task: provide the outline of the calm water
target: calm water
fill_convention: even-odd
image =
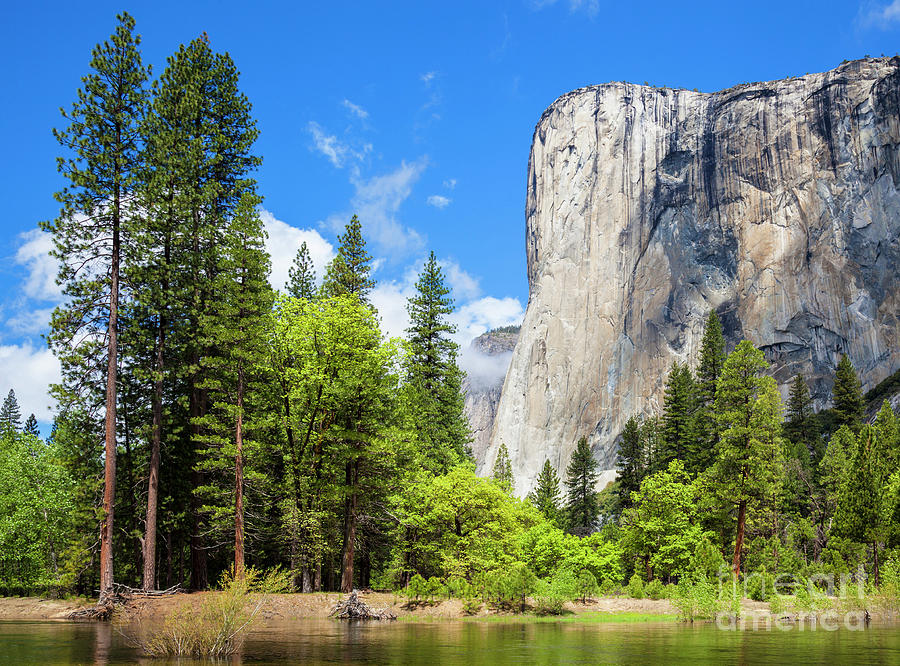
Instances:
[[[253,631],[240,656],[229,663],[386,664],[595,664],[600,663],[715,664],[809,663],[900,664],[900,626],[873,626],[863,631],[736,631],[723,631],[712,625],[688,626],[675,623],[589,625],[493,623],[375,624],[351,624],[328,621],[302,620],[272,624]],[[35,622],[0,621],[0,664],[120,664],[141,661],[140,655],[115,628],[105,624],[39,621]],[[162,664],[166,661],[146,659],[143,663]]]

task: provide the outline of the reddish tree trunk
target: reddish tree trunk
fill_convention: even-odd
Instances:
[[[345,544],[342,562],[341,592],[348,593],[353,590],[354,567],[356,532],[356,513],[358,499],[355,486],[355,473],[358,468],[358,461],[346,463],[346,479],[348,487],[353,488],[346,502],[345,509]]]
[[[741,554],[743,543],[745,527],[747,502],[744,500],[739,503],[736,541],[732,565],[732,569],[735,577],[739,576],[741,564]]]
[[[243,497],[243,464],[242,455],[243,435],[242,431],[243,423],[243,372],[239,368],[238,373],[237,400],[236,436],[235,485],[235,579],[244,579],[244,520]]]

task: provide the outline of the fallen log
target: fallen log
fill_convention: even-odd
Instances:
[[[357,591],[354,591],[349,594],[348,598],[337,603],[330,612],[329,617],[334,617],[338,619],[361,620],[396,620],[397,616],[387,609],[374,610],[358,597]]]

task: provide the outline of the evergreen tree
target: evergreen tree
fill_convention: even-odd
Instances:
[[[514,480],[510,457],[505,443],[501,442],[492,470],[492,478],[502,487],[508,492],[512,493],[514,486]]]
[[[453,311],[453,303],[440,266],[432,251],[415,285],[416,292],[406,304],[409,315],[407,374],[409,410],[418,436],[426,467],[438,473],[444,473],[451,467],[464,459],[471,436],[464,408],[464,399],[461,388],[462,374],[457,364],[458,345],[449,338],[456,331],[447,318]]]
[[[23,431],[26,434],[37,437],[41,436],[35,415],[32,412],[26,420]]]
[[[215,521],[227,511],[234,517],[234,570],[237,577],[243,577],[245,557],[245,512],[244,507],[245,461],[253,455],[256,443],[253,439],[261,424],[254,422],[250,408],[266,352],[266,318],[272,307],[272,292],[267,280],[271,262],[264,246],[266,236],[255,208],[258,198],[245,193],[222,240],[218,274],[214,286],[217,306],[204,321],[201,330],[208,336],[207,347],[216,352],[205,357],[204,364],[209,369],[204,387],[210,391],[213,403],[211,418],[204,419],[208,429],[206,454],[200,466],[213,477],[225,470],[234,474],[233,493],[226,493],[227,501],[214,498],[209,508]],[[221,492],[228,486],[220,486],[216,489]]]
[[[837,505],[839,492],[848,471],[849,461],[856,449],[856,440],[851,430],[846,426],[842,426],[832,436],[818,466],[818,472],[827,503],[826,516],[832,516]]]
[[[690,370],[687,366],[676,361],[671,368],[665,389],[663,412],[663,452],[659,462],[664,468],[672,460],[677,459],[685,461],[694,445],[694,430],[695,386]],[[696,466],[692,460],[690,466],[691,470]]]
[[[861,386],[855,370],[848,356],[843,354],[836,370],[833,391],[833,410],[837,426],[846,425],[856,433],[861,427],[865,416],[864,403]]]
[[[10,389],[0,408],[0,433],[6,432],[11,433],[18,432],[21,428],[21,412],[13,389]]]
[[[792,444],[794,457],[817,465],[824,453],[824,445],[818,429],[818,423],[813,410],[812,401],[807,384],[802,374],[798,374],[794,378],[790,391],[787,406],[787,419],[784,429],[785,435]]]
[[[322,294],[327,297],[346,295],[355,295],[363,302],[368,302],[368,294],[376,283],[369,277],[371,269],[370,263],[372,258],[367,252],[365,242],[361,232],[361,224],[357,216],[353,215],[351,221],[347,224],[344,234],[338,236],[339,245],[337,254],[327,267],[322,286]]]
[[[717,389],[715,405],[721,431],[716,463],[711,475],[715,491],[720,499],[733,505],[737,510],[737,521],[732,568],[735,575],[739,575],[748,509],[752,511],[757,504],[776,493],[782,479],[781,400],[774,379],[762,374],[768,365],[762,352],[745,339],[726,359]]]
[[[698,474],[710,466],[715,461],[715,451],[718,440],[718,431],[714,408],[716,386],[725,360],[725,344],[720,321],[715,311],[711,311],[706,322],[700,350],[700,360],[697,370],[696,393],[696,401],[693,425],[693,435],[688,451],[687,469],[694,474]]]
[[[288,294],[296,298],[302,298],[309,299],[313,297],[315,293],[315,269],[305,240],[301,245],[297,253],[289,270],[289,279],[286,286]]]
[[[528,496],[528,500],[551,522],[557,522],[560,518],[560,507],[559,486],[560,482],[557,474],[547,458],[536,481],[536,486]]]
[[[632,415],[625,424],[617,458],[619,506],[625,508],[632,506],[632,493],[640,490],[640,484],[646,473],[644,449],[641,434],[641,425],[636,416]]]
[[[645,461],[647,474],[664,470],[661,461],[663,445],[662,440],[662,425],[660,417],[656,414],[645,419],[641,425],[640,430],[641,445]]]
[[[116,467],[118,335],[121,265],[128,257],[132,222],[129,210],[141,165],[140,121],[146,111],[148,70],[142,64],[139,50],[140,38],[133,34],[135,20],[125,12],[117,17],[120,22],[110,40],[93,48],[89,72],[70,111],[62,114],[70,123],[67,130],[53,132],[60,143],[72,155],[58,160],[59,170],[71,185],[56,195],[63,208],[55,221],[41,225],[54,236],[53,256],[59,260],[58,281],[68,299],[52,316],[49,341],[62,365],[63,384],[55,390],[63,406],[71,402],[86,376],[103,374],[101,363],[105,360],[105,478],[100,540],[100,592],[104,597],[113,586],[113,545]]]
[[[595,486],[599,477],[597,464],[588,445],[586,437],[581,437],[578,442],[566,471],[567,502],[566,507],[570,531],[575,534],[583,536],[591,532],[599,514],[599,505]]]

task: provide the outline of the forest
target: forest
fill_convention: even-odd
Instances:
[[[61,214],[41,227],[52,235],[65,302],[52,313],[47,341],[62,366],[62,381],[50,389],[58,407],[51,434],[43,440],[32,415],[24,425],[12,390],[0,412],[0,594],[51,593],[108,594],[116,583],[142,589],[207,589],[225,574],[240,577],[246,569],[287,571],[293,591],[411,588],[416,597],[442,589],[489,589],[513,599],[557,585],[582,595],[736,576],[789,574],[798,582],[822,574],[864,574],[869,585],[900,584],[900,438],[896,416],[887,401],[872,414],[869,403],[887,396],[896,376],[865,396],[848,356],[837,363],[831,407],[816,414],[805,378],[796,376],[784,406],[764,353],[747,340],[728,350],[716,312],[710,312],[698,358],[671,365],[660,414],[632,415],[620,437],[617,482],[597,493],[598,468],[585,432],[561,479],[548,460],[528,498],[515,498],[508,450],[502,443],[489,479],[476,476],[451,323],[454,301],[433,251],[423,265],[407,307],[410,324],[404,339],[387,339],[369,297],[375,283],[360,218],[348,220],[333,261],[317,276],[306,246],[300,246],[286,285],[269,285],[270,263],[259,213],[257,128],[234,61],[202,35],[172,54],[157,79],[143,63],[133,18],[124,13],[109,40],[95,47],[87,74],[56,135],[63,153],[57,165],[68,186],[56,194]]]

